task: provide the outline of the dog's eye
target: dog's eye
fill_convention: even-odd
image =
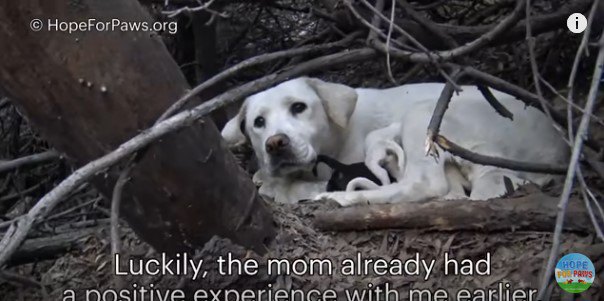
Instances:
[[[305,103],[301,102],[296,102],[292,104],[290,108],[291,113],[294,115],[301,113],[306,110],[307,106]]]
[[[254,119],[254,127],[259,128],[264,127],[265,123],[265,119],[263,117],[259,116]]]

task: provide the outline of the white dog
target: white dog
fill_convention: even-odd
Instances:
[[[437,83],[413,84],[387,89],[356,89],[340,84],[326,82],[311,78],[296,78],[247,98],[238,115],[228,122],[222,132],[227,143],[236,144],[249,139],[262,168],[253,178],[263,183],[259,192],[280,202],[295,202],[302,199],[332,199],[344,206],[359,203],[381,203],[422,200],[435,197],[443,197],[462,186],[469,186],[471,199],[487,199],[499,196],[507,192],[502,177],[507,176],[516,187],[528,181],[541,185],[551,179],[549,175],[520,172],[488,166],[478,165],[444,153],[439,160],[426,156],[424,150],[427,126],[444,85]],[[493,91],[494,96],[515,116],[513,122],[497,114],[475,86],[462,86],[463,91],[453,97],[442,123],[440,134],[476,153],[522,161],[563,164],[568,158],[568,148],[544,114],[504,93]],[[368,134],[377,129],[384,128],[394,123],[401,123],[401,145],[405,155],[404,173],[400,181],[371,190],[323,193],[328,175],[321,172],[318,179],[311,171],[318,154],[326,154],[346,164],[365,161],[364,142]]]

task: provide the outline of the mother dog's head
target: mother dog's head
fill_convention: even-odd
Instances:
[[[274,176],[283,176],[299,171],[311,169],[315,162],[318,154],[335,154],[338,150],[340,132],[347,127],[350,118],[356,106],[357,94],[353,88],[339,84],[325,82],[319,79],[302,77],[291,80],[249,97],[244,102],[239,113],[227,123],[222,132],[223,137],[230,145],[244,142],[249,139],[262,167]]]

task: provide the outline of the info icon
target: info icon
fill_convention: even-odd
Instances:
[[[561,258],[558,262],[555,269],[555,277],[558,284],[564,291],[571,293],[580,293],[588,289],[593,283],[595,276],[595,269],[593,264],[589,258],[582,254],[578,253],[570,253]]]
[[[582,33],[587,27],[587,23],[588,23],[587,19],[583,14],[579,13],[573,13],[568,17],[567,22],[567,26],[570,31],[574,33]]]

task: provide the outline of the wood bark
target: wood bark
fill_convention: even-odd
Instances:
[[[153,22],[136,0],[88,0],[70,1],[48,0],[8,2],[0,7],[0,85],[43,136],[78,166],[109,152],[121,143],[150,126],[170,105],[190,88],[157,34],[149,31],[97,30],[63,32],[49,29],[48,21],[81,22],[110,22],[114,19],[124,22]],[[207,118],[189,127],[167,136],[149,148],[132,173],[132,179],[125,188],[122,215],[140,236],[159,251],[176,252],[198,248],[215,235],[229,238],[243,246],[263,251],[265,240],[274,236],[272,219],[249,178],[238,166],[234,158],[227,150],[215,125]],[[96,178],[95,184],[105,195],[110,195],[118,173],[114,171]],[[29,26],[33,19],[40,19],[44,25],[41,31],[32,31]]]
[[[510,199],[495,199],[487,201],[453,200],[449,201],[405,202],[396,204],[361,206],[338,209],[326,212],[317,212],[315,222],[316,226],[323,230],[341,231],[356,230],[369,230],[394,228],[407,229],[419,229],[443,231],[450,231],[467,230],[488,232],[518,230],[543,231],[552,231],[556,225],[557,198],[551,197],[544,194],[537,193]],[[574,200],[569,207],[567,213],[569,217],[565,224],[565,230],[588,233],[593,231],[592,223],[580,201]]]
[[[7,264],[9,267],[19,265],[47,260],[56,258],[70,251],[81,247],[86,244],[86,239],[92,235],[100,231],[101,227],[92,227],[87,229],[78,230],[67,233],[63,233],[46,237],[35,238],[26,240],[16,254],[11,259]]]

